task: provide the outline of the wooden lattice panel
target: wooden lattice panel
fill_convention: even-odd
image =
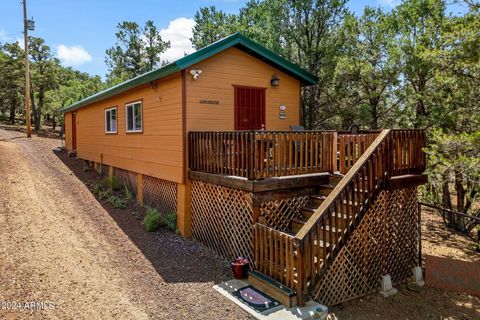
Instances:
[[[418,256],[419,223],[416,191],[416,187],[412,187],[389,192],[389,199],[386,218],[387,218],[388,233],[387,244],[388,249],[387,262],[387,269],[391,275],[393,283],[400,283],[411,277],[413,266],[419,265]]]
[[[143,200],[144,204],[155,208],[159,210],[162,214],[171,213],[176,213],[177,205],[177,184],[173,182],[156,178],[149,176],[143,176]]]
[[[390,274],[394,283],[400,283],[412,278],[412,268],[417,265],[418,249],[418,217],[416,204],[416,187],[389,191],[382,191],[353,232],[333,262],[319,281],[317,289],[314,293],[315,300],[330,306],[361,296],[378,291],[382,275]]]
[[[131,171],[126,170],[118,168],[114,168],[114,176],[118,178],[121,182],[122,183],[126,183],[129,190],[135,194],[137,194],[137,180],[136,178],[137,174]]]
[[[260,206],[260,216],[264,218],[266,225],[277,230],[284,231],[289,230],[289,226],[292,219],[301,217],[300,208],[306,205],[309,200],[309,196],[307,194],[306,196],[302,196],[264,202]]]
[[[232,260],[236,257],[241,256],[247,257],[251,261],[253,261],[253,224],[252,197],[251,193],[240,190],[193,180],[192,183],[192,234],[194,238],[205,244],[219,254],[227,259]]]

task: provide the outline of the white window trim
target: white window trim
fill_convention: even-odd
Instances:
[[[139,133],[143,132],[143,107],[142,100],[138,100],[138,101],[131,102],[125,105],[125,118],[126,122],[125,123],[126,127],[126,132],[135,133]],[[128,130],[128,112],[127,110],[129,106],[135,105],[136,104],[140,104],[141,114],[142,119],[141,124],[141,129]],[[135,121],[132,123],[135,124]]]
[[[104,110],[105,114],[104,120],[105,122],[104,130],[106,134],[113,134],[117,133],[118,129],[118,111],[117,107],[112,107]],[[107,131],[107,112],[112,110],[116,110],[116,130],[114,131]]]

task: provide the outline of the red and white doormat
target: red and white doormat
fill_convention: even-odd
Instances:
[[[480,263],[464,261],[448,258],[439,257],[435,256],[425,255],[425,281],[427,286],[471,294],[473,295],[480,296]]]

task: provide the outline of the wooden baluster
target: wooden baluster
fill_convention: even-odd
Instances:
[[[314,226],[316,227],[315,233],[316,231],[316,236],[317,246],[316,244],[317,252],[317,275],[320,271],[321,264],[319,260],[321,259],[324,260],[324,254],[322,248],[320,244],[321,235],[321,231],[322,231],[320,226],[318,223]]]
[[[328,255],[330,252],[330,245],[331,245],[330,241],[328,237],[328,231],[326,227],[327,226],[328,212],[327,210],[327,215],[324,215],[321,222],[322,223],[323,233],[323,241],[325,253],[325,255]]]
[[[345,174],[346,174],[345,161],[345,136],[343,135],[339,137],[340,145],[340,151],[339,155],[340,161],[339,160],[340,168],[340,173]]]
[[[345,209],[346,220],[346,224],[347,228],[348,228],[352,214],[352,207],[350,201],[351,203],[350,187],[348,186],[344,189],[345,194],[346,210]]]
[[[316,274],[317,267],[316,267],[315,263],[319,264],[319,260],[318,258],[316,254],[315,245],[315,241],[316,239],[317,238],[312,235],[310,238],[309,245],[309,250],[311,258],[311,265],[310,269],[311,279],[315,279],[314,278]],[[315,259],[316,257],[317,257],[317,259]]]

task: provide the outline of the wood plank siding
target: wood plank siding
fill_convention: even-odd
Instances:
[[[72,151],[72,126],[72,113],[70,112],[65,114],[64,122],[65,130],[65,147],[68,151]]]
[[[77,156],[82,159],[93,161],[166,180],[182,183],[187,164],[185,158],[182,136],[194,130],[235,130],[234,107],[234,86],[265,88],[266,115],[265,124],[267,130],[289,130],[290,125],[298,125],[300,121],[300,82],[256,58],[236,48],[229,48],[192,66],[183,72],[179,72],[158,81],[158,85],[155,89],[149,84],[142,85],[127,91],[77,109]],[[142,100],[143,116],[143,133],[126,133],[125,103]],[[117,134],[105,134],[105,109],[117,107]],[[66,148],[70,151],[72,147],[72,135],[71,112],[66,112],[65,117]],[[184,74],[185,102],[185,119],[182,119],[182,74]],[[280,86],[271,87],[270,80],[275,73],[280,79]],[[195,81],[190,74],[191,69],[200,69],[203,73]],[[286,119],[279,119],[280,104],[286,106]]]
[[[203,71],[198,80],[193,80],[188,71],[186,80],[187,100],[187,131],[223,131],[235,129],[234,106],[234,85],[266,88],[266,130],[289,130],[289,126],[300,124],[300,82],[256,58],[236,48],[230,48],[189,68]],[[280,79],[280,85],[276,87],[271,87],[270,80],[275,73]],[[282,104],[286,106],[286,119],[279,119],[279,108]],[[218,101],[218,104],[201,103],[201,100]]]
[[[182,163],[178,160],[183,158],[182,149],[182,99],[181,78],[179,73],[164,79],[160,80],[156,89],[147,84],[76,110],[77,114],[77,154],[79,158],[103,163],[112,166],[162,179],[182,183]],[[125,103],[142,100],[143,116],[143,133],[126,133],[126,126]],[[105,109],[117,106],[117,134],[105,134]],[[72,114],[68,113],[65,116],[66,130],[66,145],[67,149],[71,148],[71,129],[68,125]]]

